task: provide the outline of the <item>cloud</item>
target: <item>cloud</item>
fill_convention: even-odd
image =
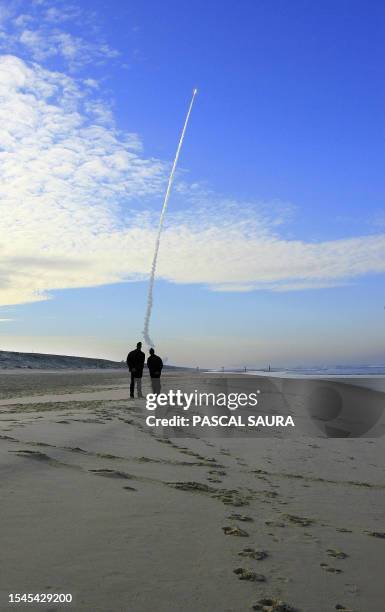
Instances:
[[[99,284],[103,276],[105,283],[126,278],[125,265],[116,267],[115,258],[123,261],[129,251],[129,238],[135,239],[137,228],[129,229],[118,213],[129,216],[133,213],[125,207],[125,202],[142,200],[154,194],[159,194],[163,189],[167,164],[155,159],[147,159],[139,155],[140,143],[137,135],[118,133],[113,124],[106,125],[106,115],[101,116],[100,109],[88,104],[75,81],[63,74],[47,71],[36,65],[29,65],[14,56],[1,56],[0,61],[0,123],[1,129],[0,144],[2,216],[0,222],[2,236],[0,273],[2,288],[1,303],[15,303],[42,298],[53,283],[54,287],[81,286],[87,277],[86,285]],[[52,265],[53,260],[61,265]]]
[[[261,236],[257,231],[252,237],[249,227],[246,233],[242,226],[235,219],[231,228],[219,220],[217,227],[207,227],[196,233],[191,228],[171,228],[166,231],[163,239],[159,270],[163,276],[175,282],[194,282],[203,282],[220,290],[238,290],[264,289],[278,291],[316,288],[345,283],[349,279],[369,273],[380,273],[385,271],[385,235],[370,236],[316,243],[307,243],[303,241],[282,239],[274,234]],[[169,255],[170,251],[175,254],[173,259]]]
[[[214,284],[210,288],[211,290],[217,292],[248,292],[260,290],[277,292],[300,291],[312,289],[323,289],[346,285],[344,282],[330,281],[323,281],[310,279],[300,282],[296,281],[280,282],[250,283],[251,284],[233,283]]]
[[[210,290],[217,292],[236,292],[245,293],[253,291],[257,288],[254,284],[228,283],[224,283],[222,284],[218,284],[210,286]]]
[[[120,52],[109,45],[103,37],[97,24],[94,20],[95,14],[83,10],[78,6],[64,3],[60,1],[56,3],[34,1],[28,7],[28,12],[16,14],[17,3],[7,6],[3,3],[0,4],[0,25],[3,29],[0,33],[0,49],[7,52],[12,51],[26,58],[41,62],[51,59],[61,60],[63,65],[73,72],[90,65],[100,65],[112,59],[119,57]],[[68,31],[69,25],[73,31]]]
[[[26,46],[33,59],[40,61],[52,56],[60,56],[67,61],[70,68],[71,69],[91,63],[96,59],[108,59],[119,56],[119,52],[111,48],[106,44],[97,45],[86,42],[81,38],[68,33],[55,30],[47,32],[45,28],[41,28],[37,30],[30,30],[26,29],[21,32],[18,40],[22,44]]]
[[[46,22],[55,24],[60,23],[64,23],[70,21],[81,18],[82,14],[80,7],[73,5],[68,4],[66,5],[61,5],[59,9],[57,6],[48,6],[48,7],[43,14],[43,18]]]
[[[52,57],[61,57],[68,65],[70,70],[75,70],[88,64],[98,62],[117,57],[120,53],[105,43],[101,44],[86,42],[83,38],[55,29],[52,30],[45,27],[40,27],[37,29],[23,29],[13,37],[14,42],[25,47],[31,57],[35,60],[40,62]]]
[[[0,56],[0,195],[2,206],[0,221],[0,305],[20,304],[49,298],[56,289],[97,286],[146,279],[150,268],[159,212],[170,165],[167,161],[145,157],[139,135],[120,132],[115,126],[110,109],[94,97],[95,90],[65,74],[45,69],[36,64],[29,64],[14,56]],[[243,202],[222,198],[200,184],[188,184],[182,172],[170,207],[161,244],[158,273],[161,278],[177,283],[199,283],[217,291],[239,291],[262,290],[283,291],[335,286],[366,274],[385,272],[385,235],[381,234],[314,243],[301,240],[287,240],[279,233],[294,211],[290,205],[277,202],[267,203]]]

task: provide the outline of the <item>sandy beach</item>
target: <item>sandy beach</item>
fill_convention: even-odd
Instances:
[[[325,612],[338,609],[357,612],[382,611],[385,598],[383,563],[385,551],[383,511],[385,504],[384,463],[385,438],[328,439],[302,433],[264,437],[166,437],[146,427],[144,400],[128,401],[128,377],[125,370],[74,372],[2,372],[0,378],[1,526],[1,611],[19,607],[8,603],[8,593],[72,593],[73,604],[29,605],[25,609],[69,609],[93,612],[180,612],[242,612],[247,610]],[[186,372],[167,372],[164,384],[185,387],[192,384]],[[144,392],[149,392],[149,378],[143,377]]]

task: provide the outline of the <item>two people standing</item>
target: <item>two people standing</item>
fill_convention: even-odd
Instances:
[[[137,398],[143,398],[141,385],[145,360],[145,354],[142,350],[142,343],[138,342],[135,350],[129,352],[126,362],[131,375],[130,386],[130,398],[134,398],[135,383],[137,388]],[[153,393],[160,393],[161,388],[160,381],[161,372],[163,367],[162,359],[156,355],[154,349],[150,348],[150,357],[147,360],[147,364],[151,379]]]

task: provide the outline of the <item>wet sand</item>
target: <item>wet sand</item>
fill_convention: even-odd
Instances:
[[[180,612],[263,610],[321,612],[338,609],[362,612],[382,610],[385,597],[383,570],[385,550],[383,510],[385,506],[384,438],[326,439],[306,435],[242,438],[165,437],[145,427],[144,400],[128,401],[128,375],[122,370],[114,372],[0,373],[1,558],[0,610],[9,610],[7,593],[73,593],[73,605],[50,604],[51,611],[65,608],[82,611]],[[175,387],[189,386],[188,373],[167,373],[164,381]],[[148,378],[144,378],[144,392],[150,391]],[[28,605],[29,610],[45,607]]]

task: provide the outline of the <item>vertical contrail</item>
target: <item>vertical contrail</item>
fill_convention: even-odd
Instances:
[[[166,192],[160,216],[156,240],[149,281],[147,305],[144,322],[143,336],[147,346],[155,346],[149,335],[149,327],[153,302],[153,291],[155,276],[158,255],[160,244],[160,239],[165,215],[172,187],[175,172],[179,156],[182,146],[187,126],[195,98],[198,89],[194,89],[192,97],[186,117],[173,164],[169,178]]]

